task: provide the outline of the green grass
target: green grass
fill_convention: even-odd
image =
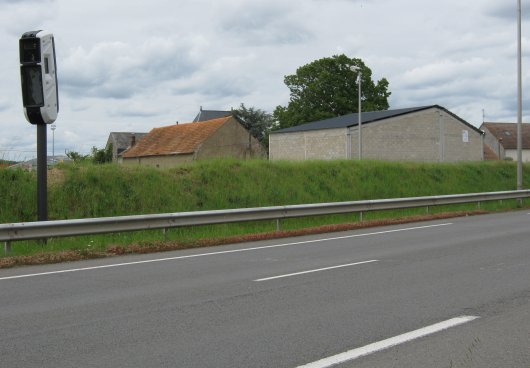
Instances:
[[[516,188],[516,162],[487,162],[444,164],[384,162],[378,161],[340,161],[284,162],[221,160],[197,162],[165,170],[143,167],[125,167],[113,164],[99,165],[63,165],[49,173],[49,219],[68,219],[253,207],[436,195],[511,190]],[[163,240],[189,242],[204,238],[220,238],[255,233],[276,231],[276,221],[259,222],[171,229],[165,236],[161,230],[56,239],[50,239],[46,246],[34,241],[13,243],[11,255],[29,255],[46,251],[60,251],[68,249],[87,250],[103,250],[110,246]],[[0,175],[0,223],[36,221],[36,178],[34,173],[18,170],[2,169]],[[350,214],[286,220],[281,223],[282,231],[329,224],[359,222],[359,214]],[[425,208],[364,213],[363,220],[374,220],[423,215],[427,213]],[[482,203],[481,209],[493,211],[517,208],[516,201]],[[477,209],[476,204],[429,208],[429,213],[436,213]],[[524,166],[525,189],[529,186],[530,167]]]

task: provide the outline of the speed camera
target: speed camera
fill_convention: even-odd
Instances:
[[[24,112],[27,120],[32,124],[51,124],[56,120],[59,109],[55,51],[54,38],[51,32],[39,30],[27,32],[23,34],[19,42],[22,93]]]

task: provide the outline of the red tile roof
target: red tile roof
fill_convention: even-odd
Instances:
[[[232,117],[227,117],[201,122],[174,125],[153,129],[134,146],[123,154],[124,158],[167,155],[187,154],[194,153],[200,145]]]
[[[482,127],[487,129],[494,136],[499,140],[505,149],[517,149],[517,123],[483,123]],[[523,123],[522,126],[522,149],[530,149],[530,124]]]
[[[484,145],[484,160],[500,160],[496,152],[488,146],[486,145]]]

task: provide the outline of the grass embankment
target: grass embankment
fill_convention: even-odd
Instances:
[[[512,162],[492,162],[445,164],[432,164],[346,161],[289,163],[283,162],[220,160],[194,163],[166,170],[142,167],[131,168],[114,165],[65,165],[49,172],[49,219],[66,219],[236,208],[420,196],[508,190],[516,189],[516,165]],[[196,245],[206,245],[235,239],[246,234],[275,232],[276,221],[264,221],[252,223],[173,229],[164,235],[159,231],[113,234],[49,240],[45,247],[36,242],[14,242],[10,261],[2,260],[4,264],[23,261],[14,261],[14,256],[32,255],[70,250],[79,257],[99,256],[109,253],[171,249]],[[36,174],[22,171],[0,170],[0,223],[36,221]],[[282,231],[292,231],[309,227],[343,223],[359,225],[359,214],[286,220],[282,222]],[[425,208],[363,214],[365,222],[425,215]],[[430,209],[430,214],[476,210],[476,205],[461,205]],[[484,203],[481,208],[487,210],[509,209],[516,206],[515,201]]]

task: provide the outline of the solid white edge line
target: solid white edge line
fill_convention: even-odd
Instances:
[[[326,358],[304,365],[299,366],[296,368],[327,368],[331,366],[353,360],[373,353],[426,336],[466,323],[470,322],[478,318],[478,316],[462,316],[451,319],[400,335],[351,350]]]
[[[380,261],[378,260],[367,260],[369,261],[364,261],[360,262],[345,264],[341,265],[333,266],[317,269],[293,273],[270,277],[254,280],[256,282],[268,281],[271,280],[283,278],[300,275],[305,274],[312,273],[329,270],[341,268],[358,265],[376,262]]]
[[[80,268],[54,271],[20,275],[4,277],[0,277],[0,281],[7,280],[33,277],[75,272],[85,271],[109,268],[126,266],[150,263],[183,259],[200,257],[233,253],[265,249],[274,248],[313,243],[360,237],[408,231],[426,229],[451,225],[454,223],[441,223],[443,224],[438,224],[406,228],[367,233],[359,234],[337,237],[311,240],[281,244],[232,250],[215,252],[204,253],[192,255],[171,257],[158,259],[130,262],[106,265]]]

